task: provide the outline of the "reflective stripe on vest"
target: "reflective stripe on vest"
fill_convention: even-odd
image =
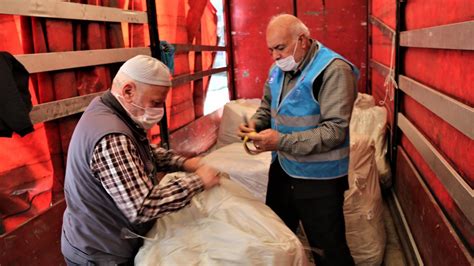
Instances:
[[[275,66],[271,69],[268,83],[270,87],[272,97],[271,108],[271,128],[281,133],[286,134],[308,130],[317,128],[320,122],[320,104],[315,99],[313,92],[313,84],[315,80],[327,67],[332,62],[336,59],[340,59],[348,63],[352,68],[355,75],[358,76],[358,70],[347,60],[318,42],[319,50],[304,69],[298,78],[295,85],[280,102],[284,77],[284,72]],[[296,178],[309,179],[332,179],[347,175],[348,171],[349,151],[349,134],[347,133],[346,141],[338,147],[328,152],[302,156],[294,155],[280,151],[272,153],[273,160],[278,156],[281,165],[285,172],[291,176]]]

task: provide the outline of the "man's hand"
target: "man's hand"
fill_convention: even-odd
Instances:
[[[274,151],[278,149],[279,139],[279,133],[276,131],[272,129],[267,129],[262,131],[257,134],[248,134],[248,138],[253,141],[254,144],[257,150],[261,152],[264,151]]]
[[[197,169],[195,173],[200,177],[202,182],[203,182],[205,189],[209,189],[213,187],[214,186],[218,185],[220,180],[219,171],[205,164],[203,165]]]
[[[248,133],[255,132],[256,124],[254,120],[249,120],[248,123],[243,123],[239,125],[239,129],[238,136],[242,138],[243,139]]]

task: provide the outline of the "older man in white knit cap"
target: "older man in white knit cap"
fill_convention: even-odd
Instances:
[[[149,56],[139,55],[125,62],[114,78],[111,90],[93,100],[81,118],[74,132],[69,148],[64,191],[67,205],[64,215],[61,242],[62,252],[68,265],[133,265],[133,259],[142,242],[139,236],[146,234],[157,218],[186,206],[194,195],[219,183],[218,171],[201,163],[198,158],[188,159],[174,154],[170,151],[150,145],[145,132],[158,122],[164,114],[164,103],[171,84],[169,70],[162,62]],[[190,172],[187,176],[158,186],[158,173],[180,171]]]

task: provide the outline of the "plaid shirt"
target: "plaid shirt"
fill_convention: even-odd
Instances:
[[[172,179],[169,183],[162,185],[153,185],[152,181],[145,172],[144,163],[141,159],[138,151],[133,142],[126,136],[122,134],[109,134],[103,138],[95,147],[90,165],[91,170],[100,181],[103,187],[115,202],[117,206],[128,219],[132,222],[140,223],[158,218],[168,213],[179,210],[188,204],[193,196],[202,191],[204,187],[200,177],[194,174],[190,174],[183,178]],[[172,152],[156,146],[152,146],[153,151],[158,170],[161,172],[170,172],[182,170],[183,164],[186,158],[173,154]]]

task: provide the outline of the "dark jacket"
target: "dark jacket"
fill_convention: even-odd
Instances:
[[[11,137],[13,132],[18,133],[21,137],[33,131],[33,126],[29,117],[29,113],[32,108],[31,96],[28,87],[29,73],[21,63],[17,61],[15,57],[7,52],[2,51],[0,54],[0,137]]]
[[[124,239],[121,234],[122,230],[126,229],[143,236],[153,225],[155,221],[139,224],[130,222],[117,206],[114,201],[104,189],[101,183],[90,169],[90,163],[96,144],[105,136],[112,133],[118,133],[126,135],[136,146],[141,158],[145,165],[145,170],[152,179],[155,172],[155,166],[145,131],[137,126],[128,116],[116,99],[109,91],[102,96],[94,99],[83,114],[74,131],[69,148],[64,189],[67,206],[63,219],[62,238],[61,243],[63,255],[75,263],[84,264],[88,262],[93,262],[97,265],[113,265],[132,261],[142,243],[141,239],[134,238]]]

